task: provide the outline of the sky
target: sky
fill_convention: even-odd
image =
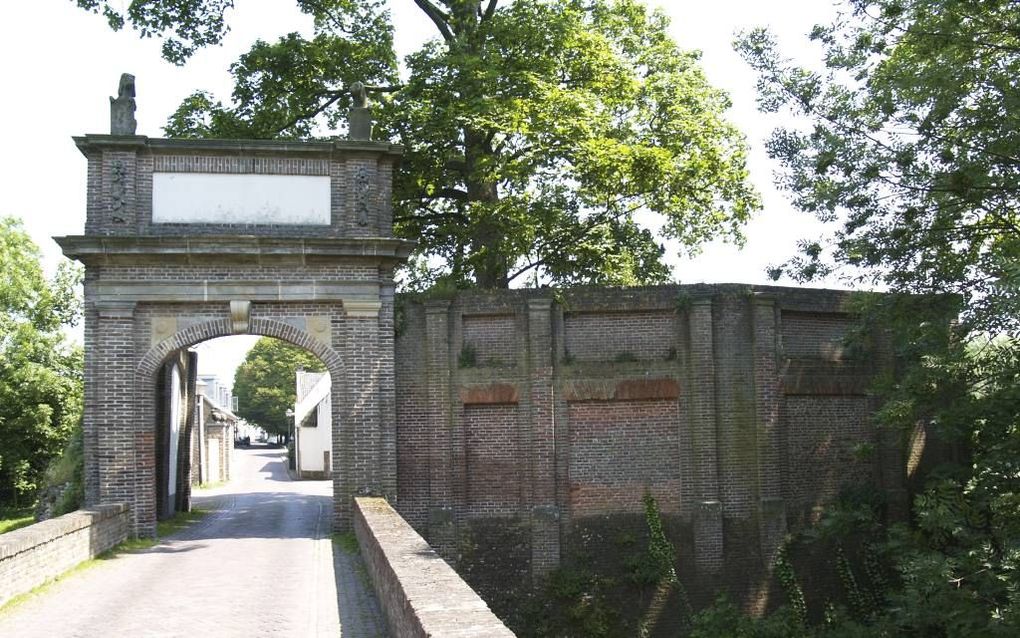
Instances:
[[[162,137],[162,127],[183,98],[197,89],[206,89],[228,102],[231,84],[227,67],[257,39],[273,40],[291,30],[311,34],[311,20],[296,10],[293,0],[238,0],[225,19],[232,29],[222,45],[201,50],[182,68],[161,60],[158,40],[143,40],[129,29],[112,33],[103,18],[78,9],[74,0],[34,0],[8,3],[0,12],[0,55],[5,96],[0,101],[0,122],[4,123],[5,150],[0,153],[0,214],[21,218],[34,241],[42,247],[46,269],[52,273],[62,256],[51,236],[82,234],[85,214],[85,160],[75,148],[71,136],[109,132],[109,96],[116,94],[120,73],[129,72],[136,76],[138,135]],[[675,278],[682,283],[709,282],[769,283],[764,269],[795,254],[797,239],[820,236],[825,228],[811,217],[794,210],[772,183],[776,165],[767,156],[763,144],[772,130],[785,121],[778,116],[758,114],[755,105],[755,76],[730,46],[736,32],[761,25],[774,30],[786,56],[808,63],[819,60],[820,50],[806,39],[812,25],[830,21],[836,13],[831,0],[716,0],[712,2],[670,0],[648,3],[661,8],[672,18],[671,32],[680,47],[702,51],[702,64],[710,81],[728,92],[734,104],[728,116],[747,136],[751,151],[749,161],[750,177],[763,196],[764,210],[745,227],[747,241],[743,249],[723,243],[710,243],[697,258],[678,258],[668,245]],[[233,337],[200,344],[200,370],[229,379],[255,337]],[[411,0],[391,0],[398,54],[407,54],[435,33]],[[838,288],[838,281],[824,282]]]

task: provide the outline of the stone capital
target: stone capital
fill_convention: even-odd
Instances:
[[[96,304],[96,309],[100,318],[107,319],[129,319],[133,318],[135,309],[137,304],[134,302],[105,302]]]
[[[378,318],[382,303],[378,301],[356,301],[344,300],[343,303],[347,316],[354,318]]]

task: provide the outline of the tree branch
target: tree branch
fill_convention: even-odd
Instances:
[[[481,17],[483,21],[491,18],[495,11],[496,7],[498,3],[498,0],[489,0],[488,4],[485,9]]]
[[[466,222],[467,218],[463,212],[457,211],[439,212],[430,210],[425,213],[415,213],[410,215],[396,216],[392,219],[394,223],[424,220],[436,220],[453,219]]]
[[[339,100],[346,92],[337,92],[330,99],[319,105],[308,112],[300,113],[285,124],[275,130],[275,134],[278,135],[289,128],[295,125],[302,120],[313,118],[320,114],[327,108]]]
[[[440,32],[446,42],[450,42],[455,38],[448,24],[449,16],[444,13],[429,0],[414,0],[415,4],[430,18]]]

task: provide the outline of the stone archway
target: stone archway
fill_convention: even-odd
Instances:
[[[75,140],[90,162],[86,235],[56,238],[66,255],[85,263],[85,484],[87,503],[126,502],[132,509],[138,535],[155,533],[155,377],[162,363],[182,348],[213,338],[237,334],[274,336],[313,352],[332,373],[335,528],[347,529],[354,494],[396,494],[396,456],[393,331],[394,268],[406,259],[414,243],[393,238],[390,205],[391,174],[400,154],[399,147],[368,141],[300,142],[163,140],[134,136],[87,136]]]
[[[354,461],[352,443],[342,432],[341,416],[347,413],[347,393],[345,371],[341,355],[328,342],[293,324],[316,319],[323,315],[314,315],[310,317],[292,317],[290,323],[270,318],[252,318],[246,332],[237,332],[230,316],[225,316],[221,319],[205,320],[182,329],[152,346],[141,358],[137,368],[135,394],[141,420],[145,423],[155,423],[158,409],[154,391],[157,376],[163,364],[177,352],[211,339],[241,334],[273,337],[311,352],[325,365],[333,380],[331,390],[332,404],[337,407],[332,411],[332,456],[334,460],[333,489],[336,494],[350,494],[349,483]],[[156,490],[156,445],[137,451],[144,454],[152,454],[154,458],[142,458],[137,466],[139,473],[137,483],[142,490],[147,485]],[[149,502],[155,506],[156,496],[142,493],[138,498],[140,517],[148,521]],[[348,510],[339,503],[335,509],[335,525],[341,526]],[[172,319],[188,323],[189,316],[185,313]]]

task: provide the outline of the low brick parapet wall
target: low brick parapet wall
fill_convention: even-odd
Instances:
[[[486,604],[397,512],[382,498],[361,497],[356,499],[354,515],[354,530],[376,592],[386,616],[392,635],[407,638],[431,637],[436,638],[459,637],[483,638],[515,636],[491,611]]]
[[[86,560],[93,558],[127,539],[131,532],[131,518],[127,504],[109,504],[77,511],[0,535],[0,607],[16,596],[47,582]]]

